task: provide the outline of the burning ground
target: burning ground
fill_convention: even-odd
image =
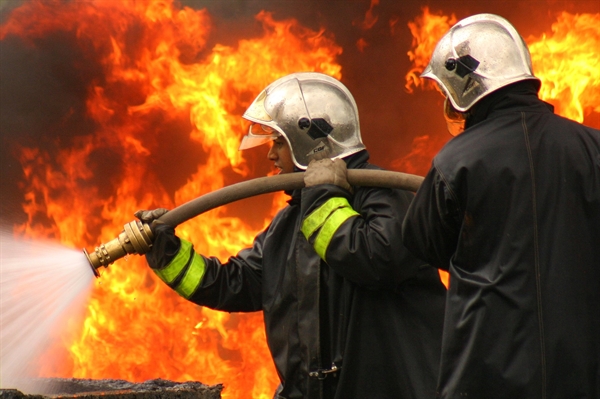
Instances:
[[[314,70],[340,78],[354,94],[359,107],[363,137],[375,163],[394,170],[425,175],[432,157],[448,138],[441,115],[442,98],[418,79],[438,38],[457,20],[480,11],[500,14],[512,21],[530,46],[536,74],[543,80],[541,97],[555,105],[557,113],[600,128],[600,82],[598,59],[600,52],[600,5],[595,1],[566,1],[474,2],[453,3],[440,1],[358,1],[354,2],[290,1],[142,1],[15,1],[2,3],[0,33],[0,127],[2,134],[2,222],[20,236],[50,238],[72,248],[92,247],[115,237],[138,209],[169,208],[229,184],[272,173],[265,147],[238,153],[239,140],[248,127],[240,116],[257,93],[276,78],[295,71]],[[68,323],[61,337],[39,360],[39,377],[113,378],[142,381],[159,377],[176,381],[197,380],[207,384],[224,383],[223,397],[271,397],[277,380],[265,343],[261,316],[220,313],[190,305],[155,279],[142,258],[130,258],[110,266],[96,282],[85,315]],[[226,258],[248,244],[286,199],[280,194],[253,199],[208,212],[178,227],[178,233],[194,242],[200,253]]]

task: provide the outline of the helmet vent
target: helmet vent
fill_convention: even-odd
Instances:
[[[456,59],[452,58],[450,58],[446,60],[445,64],[445,68],[449,71],[451,71],[455,69],[456,67]]]
[[[306,118],[307,117],[303,117],[299,119],[298,124],[299,128],[303,130],[309,128],[311,125],[310,119]]]

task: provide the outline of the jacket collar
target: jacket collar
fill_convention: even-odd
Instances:
[[[547,111],[554,112],[554,107],[538,98],[538,93],[540,86],[539,81],[527,80],[509,85],[498,90],[485,97],[476,104],[469,113],[466,123],[465,128],[466,129],[490,117],[493,113],[509,109],[513,110],[520,107],[530,107],[534,105],[540,106]]]

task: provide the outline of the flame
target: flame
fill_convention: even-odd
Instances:
[[[364,52],[364,49],[368,46],[368,42],[363,38],[359,38],[356,43],[356,45],[357,49],[361,52]]]
[[[366,12],[363,20],[357,20],[353,22],[353,25],[358,26],[362,30],[369,30],[375,25],[378,20],[378,16],[374,12],[375,6],[379,5],[380,0],[370,0],[370,7]]]
[[[585,117],[593,112],[600,113],[600,55],[600,14],[571,14],[564,12],[559,15],[556,22],[551,25],[552,35],[543,34],[541,38],[531,37],[527,40],[531,55],[534,73],[542,82],[540,93],[540,97],[554,105],[556,113],[579,122],[584,122]]]
[[[413,37],[411,50],[406,53],[412,63],[412,67],[406,75],[405,89],[409,92],[413,93],[413,87],[435,88],[435,85],[426,80],[419,77],[420,73],[425,69],[438,41],[457,21],[456,16],[435,15],[430,12],[429,7],[422,7],[422,15],[416,17],[414,21],[408,21],[408,27]],[[392,167],[399,170],[404,170],[408,173],[425,174],[431,160],[448,139],[439,136],[423,135],[413,139],[412,148],[409,154],[393,162]],[[449,276],[447,272],[439,270],[440,277],[445,286],[449,287]]]
[[[320,71],[341,79],[341,67],[335,59],[342,51],[324,30],[315,31],[302,26],[294,19],[276,20],[266,11],[255,16],[263,32],[232,46],[211,43],[214,27],[209,12],[179,6],[172,0],[74,1],[32,1],[13,10],[0,27],[0,40],[17,37],[26,47],[43,49],[55,38],[76,54],[68,70],[80,73],[84,100],[83,112],[89,131],[58,135],[61,126],[49,126],[44,145],[34,148],[20,148],[19,157],[23,167],[25,199],[23,208],[29,219],[14,228],[17,234],[55,239],[71,247],[89,247],[114,238],[137,209],[170,208],[234,182],[261,175],[256,151],[238,152],[239,139],[248,127],[240,115],[257,93],[278,77],[300,70]],[[266,345],[261,314],[229,314],[195,306],[179,297],[154,277],[141,257],[129,257],[110,266],[96,283],[84,318],[70,321],[58,346],[50,348],[41,360],[43,377],[116,378],[138,381],[159,377],[177,381],[198,380],[208,384],[225,383],[224,397],[271,398],[278,381]],[[598,112],[598,14],[562,14],[552,26],[552,34],[528,38],[535,70],[543,82],[541,97],[556,105],[558,113],[579,120]],[[223,259],[248,245],[288,198],[281,193],[269,196],[253,218],[237,216],[235,204],[208,212],[177,227],[178,234],[194,242],[199,252]],[[433,14],[425,7],[422,14],[408,24],[414,39],[408,55],[413,64],[406,76],[406,89],[428,88],[418,76],[425,67],[439,38],[457,21],[454,15]],[[391,165],[399,170],[420,174],[449,136],[428,134],[414,138],[412,152]],[[360,26],[369,30],[379,19],[373,12],[380,1],[373,0]],[[75,107],[63,117],[65,124],[80,111]],[[364,38],[355,43],[361,52],[369,44]],[[398,18],[389,19],[390,32],[396,31]]]
[[[177,6],[173,0],[67,2],[57,1],[32,1],[15,9],[0,28],[0,40],[13,35],[32,48],[44,45],[54,35],[60,35],[85,57],[72,69],[92,71],[85,83],[85,116],[94,130],[51,143],[52,149],[22,148],[19,155],[26,176],[24,209],[29,220],[15,227],[16,233],[31,237],[51,237],[71,247],[89,247],[114,238],[137,209],[169,208],[252,175],[255,170],[252,150],[247,154],[236,150],[248,126],[240,116],[256,94],[272,81],[294,71],[320,71],[341,79],[341,68],[335,59],[342,51],[325,32],[305,28],[293,19],[276,21],[268,11],[255,15],[263,30],[258,37],[239,41],[236,46],[215,45],[211,49],[204,48],[211,35],[211,17],[206,11]],[[178,381],[197,380],[207,384],[224,383],[223,397],[271,398],[278,380],[266,346],[262,314],[231,314],[198,307],[182,299],[154,277],[142,257],[129,257],[110,266],[97,281],[83,322],[71,324],[62,337],[64,347],[50,349],[41,361],[43,377],[112,378],[141,381],[158,377]],[[251,243],[258,230],[264,228],[276,210],[284,204],[284,194],[269,197],[272,204],[263,218],[254,224],[232,214],[229,206],[210,211],[177,227],[178,235],[193,241],[199,252],[225,259]],[[178,159],[193,159],[186,182],[180,180],[181,171],[167,165]]]
[[[354,20],[352,24],[360,29],[360,30],[365,31],[369,30],[377,23],[379,16],[375,15],[374,11],[375,7],[379,5],[380,0],[370,0],[370,7],[366,12],[362,20]],[[365,38],[361,36],[356,42],[356,47],[360,52],[364,52],[364,50],[369,44]]]
[[[431,14],[428,7],[423,7],[422,14],[407,24],[413,37],[412,44],[412,48],[407,54],[413,65],[406,75],[406,83],[405,87],[407,91],[412,92],[412,87],[421,87],[426,84],[429,89],[435,86],[428,81],[420,78],[419,76],[428,64],[437,43],[441,38],[457,21],[456,16],[435,15]]]

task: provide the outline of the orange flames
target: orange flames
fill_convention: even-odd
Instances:
[[[434,49],[437,43],[441,38],[457,21],[456,17],[453,13],[449,18],[448,16],[431,14],[428,7],[424,7],[422,15],[409,22],[408,26],[413,37],[412,44],[412,48],[407,54],[413,65],[406,76],[406,89],[411,93],[413,86],[418,87],[430,81],[422,79],[419,76],[428,64]]]
[[[542,80],[540,97],[554,105],[556,113],[582,123],[593,112],[600,114],[600,14],[581,14],[575,15],[563,12],[552,26],[552,35],[548,37],[545,33],[541,38],[530,37],[527,41],[529,46],[535,75]]]
[[[255,16],[263,31],[256,38],[241,40],[234,46],[217,44],[208,48],[213,28],[211,17],[206,11],[176,6],[173,0],[73,1],[30,1],[13,11],[0,28],[0,40],[15,36],[33,49],[56,37],[77,54],[73,69],[84,73],[85,117],[89,131],[78,132],[52,143],[52,149],[22,148],[19,156],[24,169],[25,211],[29,220],[15,227],[16,233],[32,237],[50,237],[74,248],[89,248],[114,238],[138,209],[171,208],[226,185],[265,173],[256,165],[268,163],[257,158],[260,151],[238,152],[237,147],[248,126],[240,116],[257,93],[276,78],[295,71],[319,71],[341,78],[341,67],[335,59],[342,51],[326,33],[305,28],[295,20],[276,20],[266,11]],[[182,299],[153,276],[142,257],[129,257],[110,266],[96,282],[84,319],[72,322],[64,332],[62,346],[53,348],[41,359],[43,376],[90,378],[118,378],[133,381],[162,378],[178,381],[198,380],[208,384],[225,383],[224,397],[271,398],[278,381],[265,341],[262,314],[227,314],[196,306]],[[541,96],[556,106],[559,113],[580,121],[599,111],[598,45],[600,16],[563,14],[552,27],[553,36],[528,39],[536,73],[543,81]],[[280,194],[261,199],[259,212],[240,211],[234,203],[199,216],[176,228],[179,235],[193,242],[199,252],[225,259],[250,243],[286,199]],[[423,86],[418,76],[427,63],[437,41],[456,20],[455,16],[432,15],[427,8],[408,26],[415,39],[408,55],[413,65],[407,76],[406,89]],[[449,136],[426,135],[415,138],[413,152],[391,165],[404,172],[420,173]],[[380,1],[372,0],[362,26],[368,29],[378,20],[373,11]],[[397,19],[389,21],[391,28],[397,29]]]
[[[240,41],[235,48],[218,44],[209,50],[204,47],[211,32],[211,19],[206,11],[178,7],[170,0],[107,2],[30,2],[15,10],[0,30],[0,38],[16,35],[27,45],[35,47],[45,36],[60,35],[81,52],[97,74],[87,82],[86,116],[95,128],[91,134],[75,136],[70,143],[57,142],[55,155],[41,149],[23,148],[20,158],[25,170],[27,195],[24,208],[30,219],[15,230],[30,237],[52,237],[71,247],[92,247],[115,237],[137,209],[170,208],[249,176],[254,162],[248,162],[237,148],[247,126],[240,115],[257,93],[276,78],[295,71],[320,71],[340,78],[340,65],[334,60],[341,50],[323,31],[312,31],[291,20],[277,21],[266,11],[255,16],[264,29],[260,37]],[[132,257],[111,265],[97,282],[83,322],[65,333],[66,354],[54,347],[43,360],[43,376],[90,378],[119,378],[137,382],[158,377],[177,381],[198,380],[208,384],[225,383],[224,397],[271,397],[278,382],[265,342],[262,314],[229,314],[195,306],[177,296],[153,276],[142,257]],[[266,225],[267,219],[254,225],[229,213],[226,206],[198,217],[178,227],[178,234],[194,242],[198,251],[223,259],[250,244],[257,231]],[[185,182],[176,177],[182,173],[164,161],[192,158],[195,165]],[[271,196],[274,211],[280,207],[283,196]],[[167,186],[170,179],[181,183],[171,191]],[[176,141],[187,143],[178,147],[171,144]]]

